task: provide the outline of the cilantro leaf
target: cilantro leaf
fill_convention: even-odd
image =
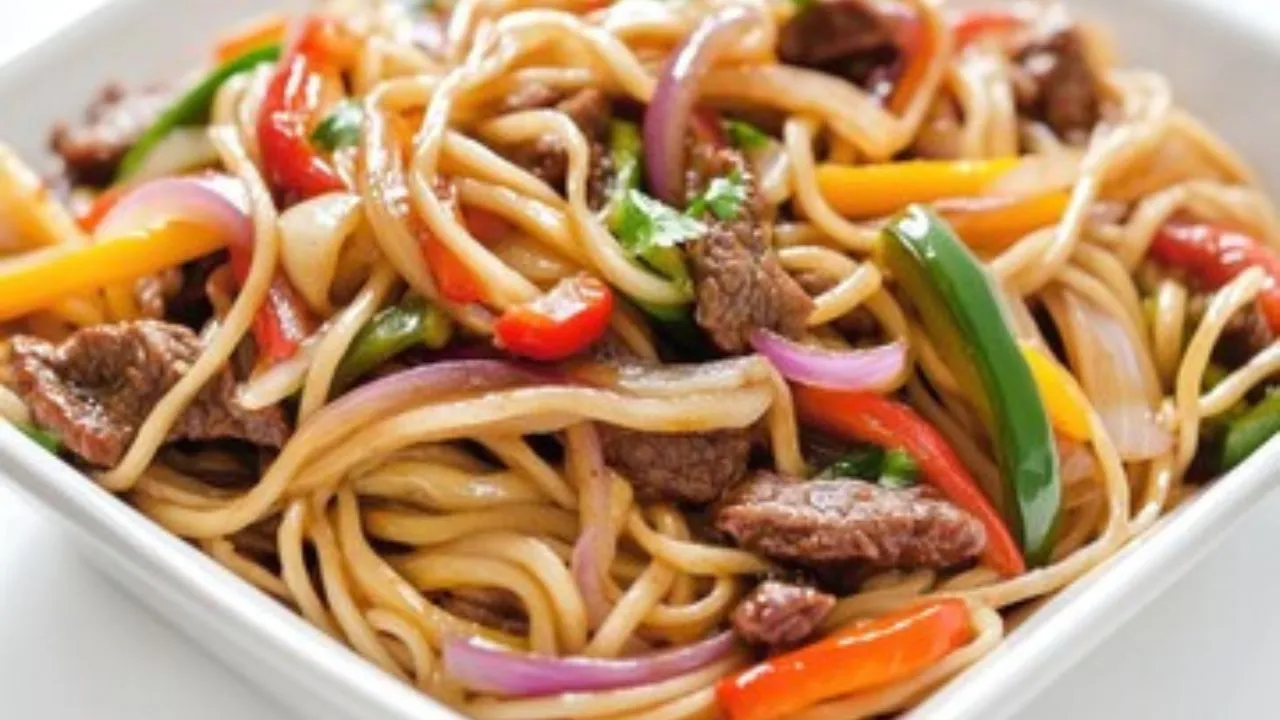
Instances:
[[[680,213],[669,206],[633,188],[627,192],[619,206],[615,223],[616,232],[622,244],[638,253],[649,247],[674,247],[684,242],[695,238],[707,232],[706,226],[696,219]]]
[[[770,138],[765,132],[748,122],[726,118],[722,123],[723,129],[731,144],[735,147],[742,150],[756,150],[765,147],[769,142]]]
[[[612,220],[612,230],[622,246],[631,256],[677,284],[682,290],[691,292],[692,284],[683,256],[678,245],[707,233],[707,227],[701,222],[685,215],[636,189],[631,189],[622,194],[614,209]]]
[[[332,111],[315,127],[310,136],[311,143],[321,149],[331,152],[344,147],[352,146],[359,142],[363,117],[362,111],[359,105],[350,101],[343,101],[334,107]]]
[[[712,180],[705,191],[690,203],[687,214],[693,217],[700,217],[709,212],[720,220],[730,220],[738,216],[747,199],[747,188],[741,173],[735,169],[726,177],[719,177]]]

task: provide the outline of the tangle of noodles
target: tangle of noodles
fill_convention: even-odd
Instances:
[[[1046,597],[1092,570],[1214,473],[1224,434],[1280,373],[1280,346],[1241,344],[1241,323],[1266,324],[1280,260],[1207,281],[1193,267],[1161,265],[1167,235],[1193,222],[1252,239],[1262,257],[1280,240],[1276,214],[1240,157],[1175,103],[1161,75],[1106,67],[1099,39],[1046,4],[1010,12],[1008,26],[962,38],[964,16],[927,0],[685,0],[458,0],[433,3],[327,2],[313,12],[329,24],[328,86],[359,118],[346,141],[315,154],[342,189],[290,197],[262,130],[284,61],[242,68],[217,88],[199,162],[233,185],[252,243],[251,262],[199,276],[213,309],[200,318],[201,349],[147,405],[116,463],[86,471],[99,483],[389,673],[474,718],[702,718],[720,711],[716,685],[761,657],[739,642],[676,672],[574,691],[490,691],[450,672],[454,643],[469,638],[537,662],[593,663],[617,673],[621,660],[715,647],[741,600],[763,577],[786,573],[793,560],[706,531],[708,500],[653,496],[617,458],[617,434],[751,437],[753,468],[801,478],[822,469],[785,366],[748,351],[688,353],[651,310],[697,302],[684,321],[709,331],[705,268],[672,275],[625,237],[615,180],[596,175],[622,161],[562,100],[586,89],[609,97],[613,121],[686,122],[680,148],[740,142],[707,117],[754,123],[739,171],[759,172],[759,200],[750,211],[778,273],[791,275],[812,297],[790,335],[812,353],[850,357],[882,342],[902,355],[872,386],[928,423],[997,506],[1004,472],[988,409],[975,403],[964,373],[879,251],[890,211],[849,209],[883,187],[845,198],[826,173],[886,168],[907,174],[917,158],[1019,168],[988,185],[922,197],[963,230],[966,218],[947,201],[1004,202],[1050,197],[1056,209],[996,243],[964,236],[988,271],[1015,339],[1055,359],[1083,404],[1076,437],[1055,423],[1062,512],[1047,562],[1012,575],[981,561],[941,567],[864,563],[849,573],[817,634],[847,632],[861,621],[943,598],[962,598],[971,632],[933,664],[874,688],[822,697],[795,718],[869,718],[903,710],[997,646],[1016,605]],[[47,424],[47,405],[9,362],[32,337],[56,344],[79,330],[152,318],[130,284],[113,280],[8,317],[0,298],[0,418],[28,429]],[[585,273],[616,295],[601,348],[551,366],[513,360],[500,332],[515,310]],[[0,286],[29,256],[90,248],[92,225],[81,225],[12,154],[0,147]],[[889,29],[891,62],[866,77],[844,76],[839,63],[788,63],[787,37],[800,14],[850,6]],[[233,401],[249,412],[285,410],[293,432],[276,454],[198,439],[168,444],[229,368],[236,368]],[[347,363],[375,323],[412,300],[428,306],[454,335],[350,375]],[[1056,127],[1053,89],[1035,84],[1023,60],[1032,52],[1057,52],[1053,63],[1090,62],[1096,115],[1084,129]],[[315,322],[286,359],[254,361],[262,313],[275,302],[280,282]],[[644,189],[683,209],[663,188],[670,170],[643,149]],[[559,175],[526,160],[528,147],[552,152]],[[693,119],[671,116],[673,76]],[[468,298],[446,274],[441,256],[471,283]],[[733,18],[731,42],[713,38],[715,18]],[[1042,82],[1079,83],[1068,71]],[[832,38],[806,37],[815,53]]]

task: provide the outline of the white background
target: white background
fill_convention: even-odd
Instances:
[[[25,505],[0,483],[0,717],[8,719],[183,720],[292,720],[291,715],[120,592],[75,551],[69,536]],[[1280,717],[1275,692],[1280,676],[1280,494],[1257,506],[1216,551],[1032,703],[1019,717],[1049,720],[1080,718],[1156,718],[1163,720]],[[0,62],[104,0],[0,0]],[[1275,0],[1231,0],[1231,6],[1256,6],[1261,17],[1280,26]]]

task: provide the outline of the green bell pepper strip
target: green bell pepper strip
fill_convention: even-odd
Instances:
[[[366,374],[402,352],[420,344],[432,349],[438,349],[447,344],[452,334],[452,324],[447,315],[421,298],[414,295],[397,305],[383,309],[361,328],[339,364],[333,382],[335,388],[341,391]]]
[[[1222,470],[1229,470],[1244,460],[1280,430],[1280,392],[1272,392],[1260,402],[1239,416],[1228,421],[1223,442]]]
[[[916,485],[919,473],[919,466],[911,455],[899,447],[887,450],[877,445],[864,445],[855,447],[839,457],[815,477],[819,479],[851,478],[866,480],[873,480],[890,489],[902,489]]]
[[[63,446],[61,441],[56,435],[49,431],[42,429],[31,423],[22,423],[15,426],[25,435],[34,442],[44,448],[49,452],[57,455],[61,450]]]
[[[279,58],[281,51],[280,45],[274,44],[255,49],[220,65],[168,107],[138,139],[122,159],[117,171],[116,183],[126,180],[140,169],[149,154],[176,128],[207,122],[214,99],[219,88],[231,77],[263,63],[272,62]]]
[[[937,215],[923,206],[913,205],[887,225],[881,242],[884,262],[915,307],[938,352],[943,356],[961,388],[970,389],[969,398],[990,430],[1003,479],[993,500],[1019,542],[1028,565],[1048,563],[1060,523],[1062,492],[1055,441],[1048,415],[1027,363],[1020,350],[994,284],[980,262]]]

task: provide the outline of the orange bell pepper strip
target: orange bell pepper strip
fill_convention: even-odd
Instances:
[[[820,191],[829,204],[842,215],[857,219],[880,217],[897,211],[914,202],[930,202],[944,198],[979,196],[994,181],[1018,165],[1016,157],[984,160],[915,160],[864,165],[823,164],[817,168],[817,178]]]
[[[0,321],[12,319],[49,306],[63,299],[109,286],[135,280],[210,254],[227,245],[226,236],[214,228],[182,220],[172,220],[148,229],[78,247],[57,246],[33,252],[0,264]]]
[[[128,187],[124,185],[116,185],[107,189],[94,198],[91,204],[76,216],[76,221],[85,232],[92,233],[103,219],[124,195]]]
[[[498,344],[513,354],[544,361],[554,361],[571,357],[585,350],[602,337],[608,326],[613,307],[613,295],[608,285],[591,276],[579,275],[562,280],[547,293],[527,303],[508,308],[494,325],[494,336]]]
[[[1009,9],[997,8],[980,8],[963,11],[951,20],[951,29],[957,49],[961,49],[981,38],[990,35],[1008,35],[1026,27],[1026,21],[1015,12]]]
[[[969,608],[962,600],[947,598],[927,602],[877,618],[858,622],[839,632],[804,648],[775,657],[721,681],[715,689],[719,706],[728,720],[781,720],[819,702],[841,696],[876,690],[913,677],[969,643],[975,635]]]
[[[272,13],[240,26],[218,40],[214,52],[215,63],[221,64],[242,56],[251,51],[274,44],[279,44],[283,42],[288,26],[287,20],[283,15]]]
[[[1026,565],[1018,544],[996,509],[943,436],[909,406],[871,392],[849,392],[793,384],[792,391],[797,409],[802,421],[847,440],[878,445],[887,449],[902,449],[914,458],[919,466],[924,480],[942,493],[948,500],[976,517],[986,529],[987,541],[982,557],[985,563],[1006,578],[1025,573]]]
[[[902,56],[906,58],[905,66],[890,91],[886,105],[891,112],[898,114],[903,113],[922,82],[936,53],[938,41],[927,21],[913,9],[906,9],[906,5],[894,5],[903,8],[901,17],[893,17],[894,34],[896,43]]]
[[[345,183],[333,167],[319,155],[309,140],[310,129],[329,88],[340,82],[336,75],[334,59],[329,53],[333,38],[339,35],[333,20],[319,16],[308,17],[293,45],[283,56],[267,88],[258,117],[256,130],[265,177],[277,197],[287,204],[304,200],[329,192],[347,189]]]
[[[1070,198],[1066,191],[1054,191],[1025,197],[1003,196],[945,199],[934,203],[934,209],[951,224],[953,231],[970,247],[977,251],[996,252],[1004,249],[1034,231],[1057,223],[1065,212]]]

